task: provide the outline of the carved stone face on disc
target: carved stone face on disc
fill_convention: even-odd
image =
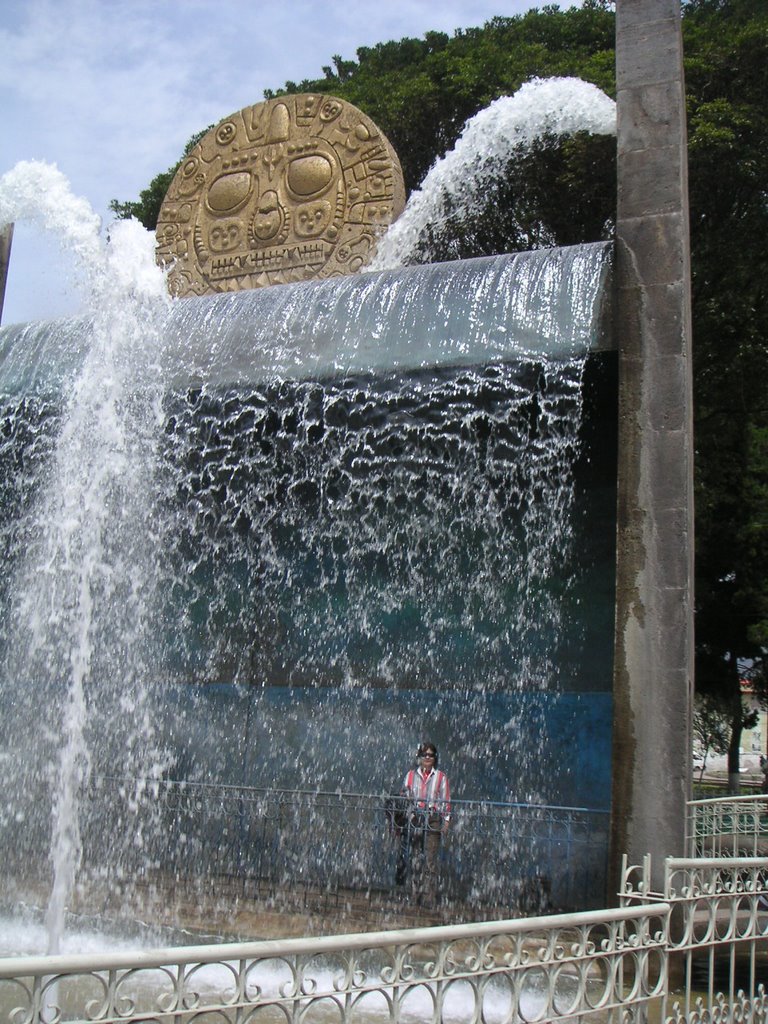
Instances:
[[[157,226],[157,259],[162,266],[170,264],[169,287],[176,296],[209,294],[357,272],[371,260],[377,239],[404,208],[405,193],[399,160],[388,141],[367,116],[345,101],[321,95],[306,94],[283,97],[248,107],[212,128],[181,163],[162,205]]]

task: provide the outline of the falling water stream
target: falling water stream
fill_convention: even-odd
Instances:
[[[40,687],[40,696],[63,690],[56,701],[61,711],[59,760],[50,767],[55,778],[51,854],[54,876],[46,918],[49,953],[58,951],[80,855],[79,796],[88,779],[92,759],[85,733],[88,716],[88,683],[95,672],[102,678],[120,677],[125,691],[126,712],[136,719],[144,745],[153,742],[141,723],[141,683],[149,665],[147,627],[152,604],[152,570],[156,561],[147,495],[152,493],[152,448],[159,424],[163,385],[159,354],[162,342],[159,328],[168,303],[162,276],[154,264],[151,240],[134,221],[115,225],[108,246],[101,241],[99,220],[81,199],[73,197],[64,178],[54,167],[22,163],[2,179],[0,221],[33,217],[57,234],[78,259],[90,296],[89,342],[81,370],[70,381],[55,443],[47,455],[45,477],[35,485],[35,503],[15,526],[25,543],[11,563],[4,676]]]
[[[494,792],[506,799],[552,798],[545,775],[546,715],[540,694],[582,685],[564,673],[566,650],[589,645],[588,627],[566,623],[562,602],[574,579],[571,522],[584,363],[598,336],[608,248],[596,246],[439,266],[169,304],[148,235],[134,223],[117,224],[103,244],[97,219],[54,168],[29,162],[0,177],[0,223],[33,216],[59,235],[80,259],[90,301],[85,318],[56,325],[31,325],[0,331],[1,452],[5,566],[1,576],[3,701],[15,709],[0,738],[5,749],[29,745],[0,766],[7,795],[1,831],[31,837],[17,844],[21,861],[39,840],[41,808],[51,808],[54,877],[47,914],[48,952],[57,952],[82,855],[79,800],[90,779],[114,770],[145,785],[164,777],[295,786],[295,777],[277,749],[305,759],[308,787],[382,786],[381,773],[396,778],[403,758],[392,731],[409,736],[427,710],[438,734],[449,735],[468,795]],[[467,206],[510,152],[543,132],[613,131],[613,104],[593,87],[570,79],[532,83],[473,118],[453,152],[435,166],[381,246],[376,270],[405,263],[448,189]],[[105,856],[121,863],[120,837],[141,853],[151,846],[148,822],[117,820],[105,841]],[[539,737],[487,765],[487,756],[511,734],[537,731]]]
[[[402,215],[391,227],[379,246],[371,270],[382,270],[402,265],[415,259],[427,241],[428,229],[439,234],[447,213],[446,200],[450,203],[450,216],[461,221],[481,204],[483,191],[501,174],[516,151],[524,150],[540,137],[554,138],[577,132],[612,135],[616,129],[616,104],[594,85],[575,78],[531,79],[512,96],[501,97],[469,119],[454,147],[433,165],[419,189],[412,194]]]

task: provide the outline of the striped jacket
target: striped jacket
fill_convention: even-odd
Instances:
[[[417,808],[432,813],[439,813],[446,821],[450,820],[451,807],[450,802],[450,787],[447,775],[439,769],[432,769],[428,775],[420,768],[408,770],[403,783],[403,788],[406,796],[413,800]]]

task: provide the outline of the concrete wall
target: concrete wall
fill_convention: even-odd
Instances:
[[[2,320],[2,314],[9,267],[10,256],[14,225],[9,223],[0,229],[0,323]]]
[[[683,853],[685,804],[690,787],[690,714],[693,672],[693,549],[691,344],[686,135],[679,0],[617,0],[618,184],[616,318],[620,365],[618,533],[612,831],[613,869],[624,850],[636,864],[649,851],[654,857],[654,874],[658,880],[664,856]]]

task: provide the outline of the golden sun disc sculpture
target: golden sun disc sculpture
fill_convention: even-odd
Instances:
[[[346,101],[325,95],[303,94],[277,98],[246,108],[230,116],[208,131],[182,162],[162,203],[157,226],[157,260],[170,268],[169,289],[174,296],[204,295],[355,273],[371,260],[378,239],[404,209],[405,192],[399,160],[390,143],[367,116]]]

